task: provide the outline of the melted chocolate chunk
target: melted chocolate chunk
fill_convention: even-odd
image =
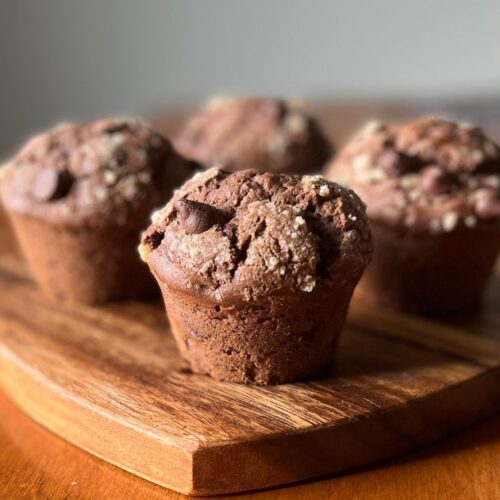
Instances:
[[[418,161],[413,157],[397,151],[388,149],[381,154],[378,160],[379,167],[390,177],[399,177],[417,169]]]
[[[108,134],[112,134],[130,131],[132,127],[130,123],[124,122],[119,122],[111,124],[107,128],[106,126],[105,132]]]
[[[216,224],[223,224],[226,220],[226,216],[220,211],[214,207],[208,204],[183,199],[176,202],[175,207],[178,213],[181,226],[183,227],[187,234],[199,234],[206,231]]]
[[[70,172],[66,170],[59,171],[54,168],[44,168],[37,176],[32,187],[33,196],[40,201],[54,201],[65,197],[69,192],[74,182],[74,178]]]
[[[430,166],[425,168],[421,171],[422,179],[422,187],[423,191],[429,194],[435,194],[433,195],[448,193],[452,191],[457,185],[456,177],[437,166]]]
[[[278,121],[282,119],[285,115],[286,108],[284,102],[279,100],[271,99],[265,99],[261,104],[260,109],[262,116],[263,116],[271,121]]]
[[[125,164],[127,160],[127,154],[123,149],[119,149],[115,152],[114,157],[115,161],[118,166],[121,166]]]

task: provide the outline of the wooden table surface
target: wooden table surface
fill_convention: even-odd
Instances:
[[[229,497],[261,500],[287,498],[304,500],[325,498],[346,499],[440,499],[444,498],[490,500],[500,498],[500,414],[420,451],[349,473],[282,488]],[[26,416],[0,390],[0,499],[40,498],[45,499],[125,499],[176,499],[184,496],[138,478],[86,453],[45,430]],[[0,212],[0,253],[13,251],[13,241]]]
[[[230,497],[256,499],[347,499],[452,499],[456,500],[467,499],[490,500],[500,498],[500,414],[419,451],[349,473],[281,488]],[[0,499],[40,498],[45,499],[126,499],[183,499],[183,495],[164,489],[121,470],[80,450],[40,427],[25,415],[0,390]],[[10,233],[0,212],[0,254],[14,249]],[[468,109],[458,111],[461,115],[491,113],[491,106],[485,106],[483,112],[474,104],[471,114]]]

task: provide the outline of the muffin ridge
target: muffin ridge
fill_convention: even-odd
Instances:
[[[327,177],[344,183],[354,188],[366,201],[370,217],[395,225],[403,225],[413,231],[449,232],[459,226],[471,228],[479,224],[488,224],[500,216],[500,149],[481,129],[463,122],[457,123],[442,118],[427,117],[401,125],[386,125],[373,121],[358,133],[326,170]]]
[[[365,231],[364,205],[355,194],[319,177],[283,176],[249,170],[232,173],[217,169],[212,169],[191,180],[174,197],[162,211],[153,216],[153,224],[144,235],[141,250],[144,259],[150,262],[167,260],[185,273],[196,277],[190,283],[195,288],[201,287],[212,291],[215,298],[222,298],[227,290],[236,288],[239,283],[253,284],[240,292],[249,300],[255,300],[270,289],[310,291],[318,284],[326,284],[335,277],[335,267],[349,256],[351,262],[364,268],[369,257],[370,242],[360,238]],[[175,206],[181,199],[207,203],[221,213],[221,219],[201,234],[187,234],[180,223]],[[161,278],[169,281],[169,273],[164,272]],[[330,217],[329,223],[322,222],[326,217]],[[152,240],[156,234],[156,249]],[[159,253],[158,258],[153,257],[155,252]]]
[[[197,113],[189,119],[174,141],[175,146],[182,155],[198,162],[207,167],[214,164],[221,164],[226,169],[232,171],[251,168],[263,171],[270,171],[284,173],[304,173],[320,170],[331,155],[333,148],[323,132],[318,122],[302,107],[291,101],[267,97],[228,97],[213,98]]]
[[[464,123],[433,117],[424,117],[407,123],[387,125],[376,122],[369,123],[348,142],[337,158],[332,160],[325,173],[328,178],[345,184],[356,190],[366,203],[374,240],[375,249],[372,261],[353,295],[370,304],[426,314],[465,314],[478,310],[500,248],[500,148],[480,128]]]
[[[148,123],[139,118],[107,118],[84,124],[62,124],[36,136],[28,142],[10,162],[7,171],[2,177],[2,198],[7,208],[14,212],[44,218],[60,225],[77,225],[83,222],[90,225],[99,226],[104,219],[114,218],[118,224],[123,224],[139,210],[144,218],[143,207],[150,210],[164,200],[156,200],[155,191],[163,190],[167,184],[178,184],[186,177],[187,166],[181,164],[168,140],[152,129]],[[62,186],[58,185],[66,179],[70,179],[70,184],[62,195],[55,196]],[[175,168],[167,168],[172,162],[176,163]],[[153,190],[151,184],[158,184]]]
[[[105,118],[96,121],[79,124],[65,124],[52,128],[30,140],[0,173],[0,196],[11,221],[21,248],[35,279],[48,294],[57,300],[93,304],[114,300],[149,297],[157,293],[157,285],[137,254],[137,243],[152,211],[168,200],[175,186],[192,173],[192,164],[181,158],[166,139],[139,118]]]

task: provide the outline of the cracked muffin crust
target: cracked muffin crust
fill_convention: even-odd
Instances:
[[[228,170],[238,170],[251,168],[264,171],[294,173],[306,173],[319,172],[332,153],[332,147],[317,122],[296,104],[282,100],[267,98],[245,98],[221,97],[210,100],[204,109],[190,119],[175,141],[175,146],[182,155],[206,166],[219,165]]]
[[[164,209],[153,214],[153,224],[142,237],[141,254],[162,279],[173,285],[213,294],[214,300],[221,301],[227,295],[239,295],[246,301],[256,300],[270,292],[312,291],[318,281],[327,284],[338,278],[337,271],[347,265],[353,273],[359,272],[367,265],[371,252],[371,241],[363,204],[356,194],[317,176],[293,176],[265,173],[249,170],[231,173],[214,168],[196,176],[178,191]],[[186,231],[186,211],[209,220],[214,217],[201,231]],[[207,215],[199,210],[205,206],[210,207],[217,215]],[[176,273],[163,272],[165,263],[177,269]],[[186,278],[177,283],[174,277],[180,271]]]
[[[357,291],[365,299],[376,303],[424,312],[468,311],[476,308],[494,264],[500,244],[500,149],[480,128],[435,117],[429,117],[399,125],[387,125],[375,122],[368,123],[345,147],[325,171],[325,175],[356,190],[366,203],[375,239],[375,257]]]
[[[158,281],[163,293],[172,327],[181,351],[196,372],[208,373],[218,379],[260,384],[277,383],[304,377],[318,371],[330,360],[336,337],[340,330],[353,289],[371,257],[372,245],[364,205],[356,194],[318,176],[295,176],[246,170],[232,173],[214,168],[197,175],[183,186],[163,209],[152,215],[153,223],[143,235],[140,252]]]
[[[110,118],[84,124],[62,124],[31,139],[2,171],[0,187],[3,202],[9,211],[42,218],[52,223],[67,226],[78,226],[82,224],[93,226],[105,225],[112,221],[119,225],[125,225],[132,219],[148,217],[152,209],[165,201],[165,195],[191,174],[191,167],[176,155],[168,140],[155,131],[144,121],[134,118],[121,119]]]
[[[413,231],[438,233],[451,231],[460,226],[472,228],[479,224],[500,224],[500,148],[486,136],[482,130],[465,123],[457,123],[437,118],[424,118],[416,121],[397,126],[390,126],[374,122],[370,123],[353,138],[326,170],[325,175],[355,189],[366,203],[369,217],[394,226],[402,225]]]
[[[0,173],[0,193],[2,201],[10,215],[22,248],[36,278],[49,294],[63,300],[94,303],[116,298],[140,296],[151,293],[156,287],[135,252],[139,236],[153,210],[167,200],[175,186],[191,173],[191,165],[177,155],[168,141],[139,118],[122,119],[108,118],[80,125],[76,124],[60,125],[31,139]]]

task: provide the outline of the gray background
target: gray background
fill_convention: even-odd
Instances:
[[[363,95],[394,97],[425,96],[475,95],[495,92],[500,86],[500,22],[498,0],[376,0],[312,0],[308,1],[290,0],[198,0],[0,0],[0,154],[5,155],[30,133],[62,119],[77,119],[114,113],[143,113],[220,93],[275,94],[296,97]]]

